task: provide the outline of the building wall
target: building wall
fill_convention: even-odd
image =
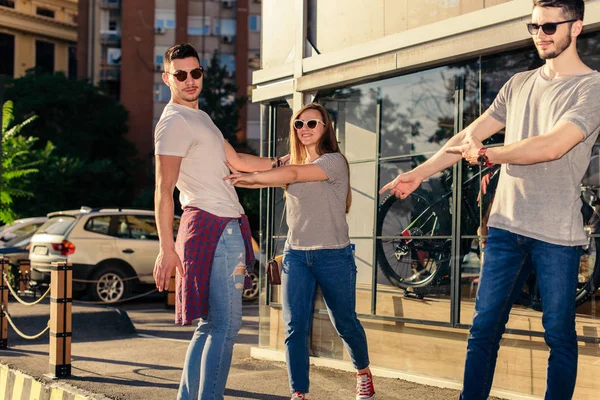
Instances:
[[[317,96],[334,118],[338,141],[350,164],[353,204],[347,218],[357,266],[357,311],[368,335],[372,365],[461,384],[468,328],[471,321],[480,265],[479,257],[469,249],[482,223],[480,214],[468,221],[463,206],[472,196],[466,192],[451,192],[457,207],[438,217],[454,221],[461,231],[452,234],[452,242],[461,247],[447,276],[410,293],[424,293],[424,299],[411,298],[383,272],[381,244],[400,232],[387,233],[378,226],[387,211],[381,206],[387,199],[376,191],[400,172],[406,171],[433,155],[460,126],[472,122],[487,107],[504,82],[515,72],[534,68],[538,60],[524,25],[530,18],[531,0],[495,1],[412,0],[390,1],[348,1],[342,10],[332,7],[333,2],[305,0],[264,0],[261,69],[253,73],[253,99],[267,110],[262,128],[267,134],[260,146],[272,157],[286,154],[287,125],[292,112]],[[544,396],[547,354],[539,310],[524,306],[514,306],[507,328],[518,335],[507,335],[502,342],[494,383],[495,390],[512,392],[510,399],[522,394]],[[574,399],[595,399],[599,389],[596,345],[598,328],[595,297],[577,309],[579,344],[579,377]],[[281,323],[280,288],[261,283],[260,346],[283,350],[284,328]],[[310,347],[316,356],[348,361],[344,347],[328,319],[323,301],[317,299]],[[269,255],[275,241],[281,250],[287,233],[276,228],[282,211],[282,192],[263,191],[262,236],[264,253]],[[600,0],[586,2],[586,37],[578,41],[587,64],[598,70]],[[474,174],[464,165],[432,177],[422,187],[435,200],[447,193],[445,176],[457,178],[453,191]],[[398,208],[398,220],[420,214],[412,201]],[[398,262],[397,273],[404,268],[407,281],[416,273],[409,260],[404,267]],[[428,244],[446,234],[438,232],[418,240]]]
[[[122,28],[122,39],[121,43],[122,65],[120,87],[121,102],[129,113],[129,126],[128,139],[135,145],[144,164],[139,169],[138,185],[142,185],[151,169],[153,155],[153,128],[151,115],[153,111],[153,94],[154,66],[152,61],[154,57],[155,38],[153,26],[155,4],[155,0],[127,0],[121,14]]]
[[[20,0],[14,0],[14,8],[0,6],[0,33],[13,35],[15,39],[14,72],[15,78],[24,75],[27,70],[36,66],[35,45],[38,40],[54,44],[54,72],[60,71],[68,74],[68,61],[69,47],[75,47],[77,40],[77,21],[78,7],[77,0],[38,0],[34,1]],[[54,11],[54,18],[37,15],[38,8]]]

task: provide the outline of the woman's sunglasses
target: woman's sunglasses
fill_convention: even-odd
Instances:
[[[556,31],[558,25],[571,22],[577,22],[576,18],[571,20],[568,20],[560,22],[552,22],[546,23],[541,25],[533,23],[527,23],[527,28],[530,34],[534,35],[538,34],[540,27],[544,33],[548,35],[553,35]]]
[[[187,79],[188,75],[188,72],[181,70],[179,70],[174,73],[166,72],[167,73],[173,75],[178,81],[183,82]],[[203,75],[204,69],[201,65],[200,67],[194,69],[189,72],[193,79],[200,79]]]
[[[305,124],[310,129],[315,129],[319,123],[323,124],[325,127],[325,123],[324,123],[319,119],[313,119],[306,121],[305,121],[298,119],[294,120],[294,125],[295,129],[299,130],[303,129]]]

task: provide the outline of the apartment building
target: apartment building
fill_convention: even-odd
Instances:
[[[52,73],[60,71],[72,78],[77,78],[77,56],[76,52],[77,34],[77,0],[0,0],[0,74],[11,77],[18,77],[24,75],[30,68],[37,68],[41,71]]]
[[[250,94],[249,83],[252,72],[259,68],[261,12],[260,1],[254,0],[224,1],[214,0],[81,0],[79,6],[80,19],[78,55],[80,60],[79,77],[88,77],[123,104],[130,114],[129,138],[136,146],[141,154],[149,163],[152,155],[153,129],[170,95],[161,78],[164,51],[175,42],[190,42],[197,48],[203,64],[208,62],[214,52],[218,51],[221,63],[227,67],[239,88],[239,94]],[[243,110],[238,137],[257,146],[259,141],[259,105],[250,105]]]

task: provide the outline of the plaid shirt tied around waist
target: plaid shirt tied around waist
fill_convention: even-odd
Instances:
[[[187,275],[182,277],[178,270],[176,276],[176,309],[175,324],[190,325],[194,319],[207,318],[209,307],[209,289],[210,275],[216,249],[221,236],[227,224],[233,220],[239,221],[246,252],[245,260],[248,266],[254,259],[254,254],[252,246],[250,226],[247,216],[243,215],[239,218],[220,217],[194,207],[185,207],[181,220],[176,242],[176,249]]]

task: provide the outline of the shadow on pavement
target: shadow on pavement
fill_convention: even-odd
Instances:
[[[247,399],[273,400],[289,400],[289,396],[281,396],[262,393],[256,393],[245,391],[240,390],[226,389],[225,394],[226,396],[237,397]]]

